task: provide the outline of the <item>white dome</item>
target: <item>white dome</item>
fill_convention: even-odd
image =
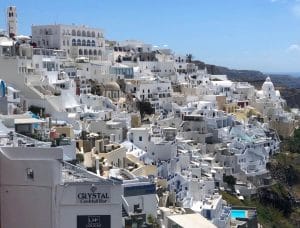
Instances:
[[[274,90],[274,86],[270,78],[271,77],[267,77],[265,82],[264,82],[262,86],[262,90],[267,91],[271,90],[269,89]]]
[[[276,94],[274,86],[270,78],[271,77],[267,77],[265,82],[263,83],[262,87],[263,95],[268,98],[274,99],[276,98]]]

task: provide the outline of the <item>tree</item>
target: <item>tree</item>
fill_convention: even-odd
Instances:
[[[231,189],[234,189],[234,185],[236,184],[236,178],[234,176],[230,175],[228,175],[228,176],[224,174],[223,177],[223,181],[226,182]]]
[[[116,61],[116,62],[121,63],[122,62],[121,55],[119,55]]]
[[[145,115],[145,114],[150,115],[155,113],[155,109],[153,108],[152,107],[150,102],[146,101],[138,101],[137,103],[137,107],[140,112],[141,118],[143,119]]]
[[[84,162],[84,155],[81,153],[76,153],[76,159],[78,163],[80,163]]]

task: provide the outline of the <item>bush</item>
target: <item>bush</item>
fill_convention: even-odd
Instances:
[[[84,160],[84,155],[81,153],[77,153],[76,155],[76,159],[78,163],[82,163]]]
[[[227,176],[224,174],[223,177],[223,181],[228,184],[229,188],[230,186],[232,190],[233,189],[235,184],[236,184],[236,178],[231,175]]]
[[[141,118],[144,118],[145,114],[150,115],[155,113],[155,109],[153,108],[152,107],[150,102],[146,101],[138,101],[137,106],[137,107],[140,112]]]

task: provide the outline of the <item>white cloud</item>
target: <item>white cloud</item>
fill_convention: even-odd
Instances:
[[[297,51],[295,52],[300,52],[300,45],[298,44],[291,44],[287,49],[287,51],[292,52]]]

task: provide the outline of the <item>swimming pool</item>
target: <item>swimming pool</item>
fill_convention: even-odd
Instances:
[[[246,210],[231,210],[231,218],[247,218],[246,214]]]

